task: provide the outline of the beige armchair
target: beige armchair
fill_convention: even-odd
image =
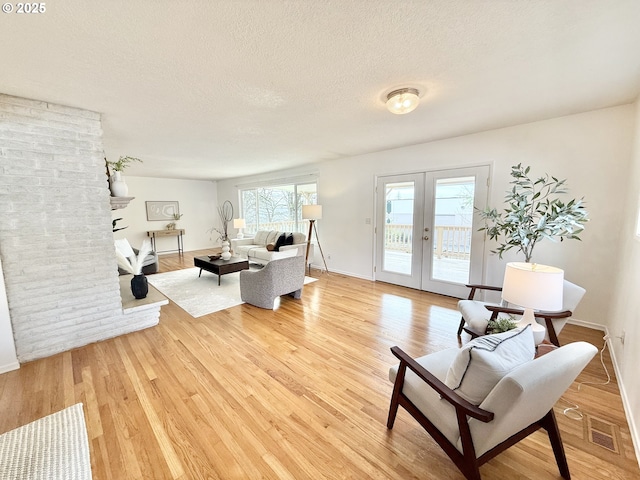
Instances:
[[[298,255],[290,257],[273,260],[266,264],[261,270],[255,271],[245,270],[240,272],[240,289],[242,301],[266,309],[273,309],[275,299],[282,295],[288,294],[300,300],[305,276],[305,256]]]
[[[566,479],[570,478],[569,468],[553,410],[553,406],[597,352],[596,346],[583,342],[576,342],[553,350],[535,359],[526,361],[502,376],[478,405],[464,399],[459,390],[447,386],[449,371],[458,360],[461,349],[453,348],[415,359],[409,356],[398,347],[393,347],[392,352],[400,360],[400,364],[390,369],[389,378],[394,384],[387,425],[389,429],[393,428],[399,405],[411,414],[442,448],[467,479],[480,480],[479,467],[511,446],[542,427],[547,431],[551,445],[561,476]],[[465,382],[471,382],[484,375],[474,376],[466,372]],[[464,358],[472,358],[474,354],[464,352]],[[497,335],[479,337],[480,341]]]

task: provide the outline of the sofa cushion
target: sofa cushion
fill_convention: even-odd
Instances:
[[[306,236],[304,233],[294,232],[293,233],[293,244],[299,244],[306,243]]]
[[[278,252],[272,251],[267,251],[266,248],[254,248],[249,252],[249,256],[251,259],[264,261],[265,262],[269,262],[275,259],[284,258],[291,256],[296,256],[298,252],[298,249],[287,250],[283,250]]]
[[[266,244],[272,243],[275,244],[280,234],[280,232],[271,230],[273,231],[269,231],[266,238]]]
[[[246,257],[251,249],[256,248],[256,245],[251,244],[249,245],[237,245],[234,249],[234,254],[238,254]]]
[[[265,246],[270,242],[267,242],[267,236],[268,236],[270,232],[268,231],[257,231],[255,235],[253,240],[255,245]]]
[[[535,355],[535,345],[531,325],[525,327],[498,334],[479,337],[463,346],[459,351],[446,375],[445,384],[457,392],[461,397],[474,404],[479,405],[503,377],[512,370],[522,364],[532,360]]]

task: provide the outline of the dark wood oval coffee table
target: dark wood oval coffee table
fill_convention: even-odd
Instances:
[[[220,285],[220,279],[222,275],[249,269],[249,262],[245,259],[238,257],[233,257],[228,260],[219,259],[213,260],[206,256],[202,256],[200,257],[194,257],[194,261],[195,267],[200,267],[199,277],[201,276],[202,270],[205,270],[218,275],[218,285]]]

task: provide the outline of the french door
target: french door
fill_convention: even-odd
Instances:
[[[488,190],[489,166],[483,166],[380,177],[377,181],[376,198],[376,258],[375,279],[382,281],[456,297],[465,297],[468,293],[467,283],[482,283],[484,235],[479,231],[479,219],[473,207],[481,209],[486,205]]]

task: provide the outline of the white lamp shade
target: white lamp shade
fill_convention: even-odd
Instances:
[[[233,227],[236,229],[246,228],[246,224],[245,219],[241,218],[239,218],[233,220]]]
[[[502,293],[502,298],[508,302],[528,309],[548,311],[557,311],[563,308],[563,289],[564,271],[558,268],[541,264],[518,262],[509,262],[506,267]]]
[[[418,91],[413,88],[404,88],[402,89],[394,90],[388,94],[386,104],[387,108],[391,113],[398,114],[405,114],[410,112],[417,108],[420,100]]]
[[[302,205],[302,219],[317,220],[322,218],[322,205]]]

